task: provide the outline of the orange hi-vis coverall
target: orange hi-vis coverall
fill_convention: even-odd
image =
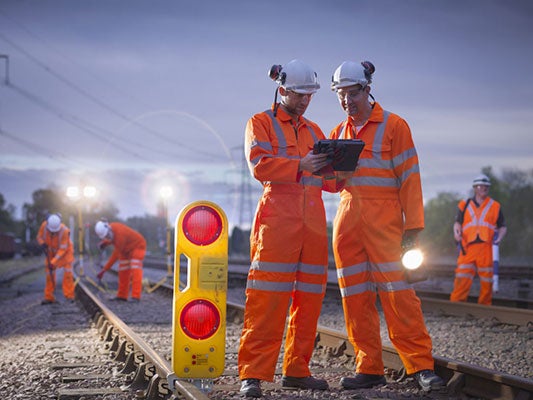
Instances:
[[[36,238],[39,245],[46,244],[47,248],[46,253],[47,260],[46,265],[46,280],[44,292],[44,299],[50,301],[55,301],[55,296],[56,268],[63,268],[63,275],[62,286],[63,294],[66,299],[74,299],[74,292],[75,288],[73,276],[72,265],[74,258],[74,250],[72,241],[70,239],[70,230],[62,223],[58,232],[52,233],[46,227],[48,221],[44,221],[41,225]]]
[[[389,338],[397,350],[408,374],[427,369],[433,370],[432,343],[424,322],[420,301],[411,286],[404,279],[404,273],[400,262],[402,237],[405,230],[421,230],[424,226],[424,213],[418,159],[408,124],[399,116],[384,110],[376,102],[367,123],[355,134],[350,117],[332,130],[330,137],[349,139],[357,138],[364,141],[365,145],[356,170],[341,192],[341,199],[334,222],[333,233],[333,247],[348,336],[356,352],[356,373],[384,375],[379,315],[376,306],[376,290],[379,295],[385,318],[388,326]]]
[[[333,176],[327,179],[304,171],[299,172],[299,161],[312,150],[314,142],[325,137],[319,126],[300,115],[297,127],[293,125],[291,118],[285,111],[279,108],[275,117],[271,109],[255,115],[247,123],[245,137],[245,153],[251,173],[263,186],[263,193],[259,201],[255,215],[250,239],[251,251],[251,264],[247,281],[244,323],[238,355],[238,367],[241,380],[252,378],[268,381],[273,381],[277,360],[282,342],[288,306],[292,299],[286,336],[283,366],[283,374],[292,377],[306,377],[311,375],[308,365],[313,352],[317,323],[321,308],[327,280],[328,251],[326,219],[321,190],[336,191],[336,181]]]
[[[465,199],[458,203],[459,210],[463,211],[461,250],[458,257],[455,275],[454,288],[450,296],[450,301],[466,301],[475,276],[476,268],[480,279],[480,291],[478,304],[492,305],[493,260],[492,251],[492,245],[501,209],[499,203],[488,196],[481,205],[477,205],[474,200],[469,201],[467,208]]]
[[[142,291],[143,262],[146,251],[146,241],[140,233],[121,223],[113,222],[109,224],[113,233],[113,237],[110,242],[114,246],[114,250],[103,269],[105,271],[109,270],[117,260],[119,260],[117,297],[123,299],[128,299],[131,280],[131,297],[135,299],[140,299]]]

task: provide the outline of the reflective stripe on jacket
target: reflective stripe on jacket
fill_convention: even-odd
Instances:
[[[47,245],[47,251],[49,252],[50,262],[57,267],[62,267],[73,262],[74,260],[74,251],[73,244],[70,239],[70,230],[62,222],[59,231],[55,233],[50,232],[46,227],[47,223],[45,220],[41,225],[37,236],[37,240],[40,245],[45,244]]]
[[[492,243],[500,210],[500,203],[489,197],[487,197],[479,207],[472,201],[468,202],[468,206],[465,211],[462,227],[462,236],[464,245],[474,242],[479,237],[480,240],[487,243]],[[466,204],[466,200],[461,200],[458,206],[460,210],[464,209]]]
[[[109,224],[113,233],[113,237],[111,241],[114,247],[114,250],[109,259],[102,269],[109,270],[117,260],[131,260],[135,258],[138,259],[143,260],[146,252],[146,241],[142,235],[138,232],[124,224],[116,222],[113,222]]]
[[[423,200],[418,159],[408,124],[396,114],[383,110],[379,103],[375,103],[367,123],[357,136],[352,129],[345,130],[350,117],[335,127],[332,131],[330,137],[336,139],[341,137],[349,139],[357,138],[365,141],[365,147],[361,154],[356,171],[341,193],[341,197],[353,197],[365,199],[398,199],[405,217],[404,230],[411,229],[420,229],[424,227],[424,219]]]

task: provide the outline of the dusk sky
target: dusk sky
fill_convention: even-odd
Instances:
[[[23,202],[31,202],[32,191],[53,186],[62,189],[83,182],[98,187],[100,199],[109,199],[119,208],[121,218],[155,212],[160,184],[175,186],[169,209],[173,216],[190,201],[205,199],[220,203],[233,223],[239,219],[244,127],[249,117],[271,106],[276,86],[266,75],[270,66],[299,58],[316,69],[321,86],[304,116],[318,123],[326,135],[345,117],[330,86],[332,72],[341,62],[371,60],[376,67],[371,92],[384,108],[400,115],[409,123],[419,155],[425,201],[442,192],[468,193],[473,178],[487,165],[498,175],[505,169],[533,169],[533,1],[439,0],[254,1],[106,0],[0,0],[0,193],[17,208],[17,218]],[[334,210],[337,198],[326,196],[329,216]],[[250,199],[255,210],[256,191]]]

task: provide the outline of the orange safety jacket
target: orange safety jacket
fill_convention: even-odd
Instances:
[[[331,133],[330,138],[335,139],[341,138],[350,139],[357,138],[365,141],[365,147],[360,156],[357,168],[353,176],[346,184],[341,193],[341,197],[355,197],[363,199],[390,199],[399,201],[405,218],[402,230],[419,229],[424,228],[424,218],[423,199],[417,153],[407,123],[397,115],[386,111],[376,102],[367,123],[377,123],[362,130],[362,136],[356,135],[350,127],[351,117],[336,126]],[[399,133],[407,131],[408,135]]]
[[[114,250],[107,262],[102,269],[106,271],[110,269],[117,260],[130,260],[135,259],[143,261],[146,250],[146,241],[141,234],[124,224],[116,222],[113,222],[109,224],[113,233],[113,237],[110,242],[114,245]],[[131,268],[135,268],[134,264]]]
[[[70,230],[62,222],[59,231],[55,233],[50,232],[46,227],[48,221],[44,221],[41,225],[37,237],[37,242],[41,245],[46,243],[48,250],[50,259],[50,263],[56,267],[69,267],[74,260],[74,251],[73,244],[70,239]]]
[[[473,201],[469,201],[465,211],[466,200],[461,200],[458,206],[460,210],[465,210],[462,226],[462,243],[464,247],[469,244],[480,240],[486,243],[492,243],[494,236],[500,211],[500,203],[489,197],[488,196],[478,208]]]

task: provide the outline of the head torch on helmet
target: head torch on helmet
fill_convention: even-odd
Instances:
[[[372,82],[372,75],[375,71],[375,66],[369,61],[364,61],[360,63],[349,61],[344,61],[335,71],[332,77],[331,89],[335,91],[342,88],[360,84],[363,88]]]
[[[283,66],[276,64],[271,67],[268,73],[269,77],[287,90],[302,94],[314,94],[320,87],[318,80],[317,73],[307,64],[299,60],[293,60]]]

